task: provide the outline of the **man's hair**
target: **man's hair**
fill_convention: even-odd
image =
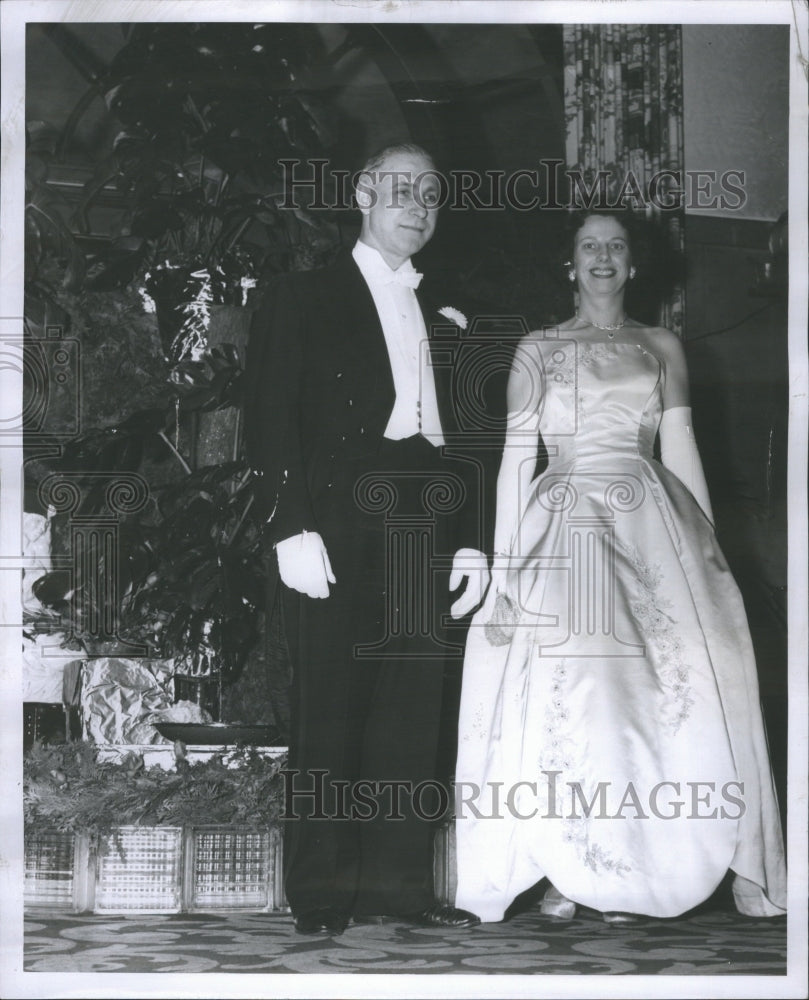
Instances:
[[[388,158],[393,155],[400,154],[420,156],[427,160],[433,170],[438,168],[432,155],[422,147],[414,143],[402,141],[388,144],[371,154],[360,169],[360,173],[375,173],[381,169]]]

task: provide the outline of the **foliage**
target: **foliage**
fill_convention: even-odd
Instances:
[[[96,746],[87,742],[54,745],[35,744],[24,758],[24,815],[27,833],[59,831],[105,835],[122,826],[232,824],[264,829],[278,823],[283,799],[283,759],[268,759],[249,746],[228,752],[227,764],[220,753],[206,761],[190,763],[179,757],[176,772],[156,767],[145,769],[143,757],[132,752],[119,762],[99,761]]]
[[[26,129],[25,204],[25,238],[24,245],[26,278],[34,281],[43,267],[53,257],[60,261],[63,287],[76,290],[84,281],[86,270],[85,256],[76,240],[70,224],[71,208],[62,195],[48,183],[48,176],[58,143],[58,132],[45,122],[30,122]]]
[[[95,292],[82,288],[72,292],[62,285],[63,269],[53,257],[43,259],[35,277],[28,282],[25,292],[25,335],[32,351],[37,343],[51,339],[55,330],[78,346],[75,361],[63,386],[51,377],[47,385],[47,405],[36,421],[36,432],[41,437],[64,438],[66,428],[73,426],[78,415],[78,429],[113,426],[122,423],[136,409],[167,406],[173,402],[174,389],[167,383],[171,376],[171,366],[164,356],[155,315],[144,311],[142,298],[133,287],[109,292]],[[33,381],[24,385],[25,412],[38,413],[34,394],[41,387]]]
[[[336,234],[300,205],[282,210],[286,183],[279,160],[320,155],[335,140],[328,114],[303,81],[323,63],[316,32],[304,25],[260,24],[137,24],[109,68],[101,87],[109,111],[123,126],[86,185],[76,218],[85,231],[88,227],[88,215],[99,194],[113,184],[127,207],[117,237],[90,262],[89,280],[95,288],[117,287],[168,259],[172,265],[205,270],[213,277],[213,302],[239,302],[227,295],[234,276],[289,269],[290,258],[302,247],[328,249]]]
[[[124,44],[110,66],[93,68],[91,90],[76,106],[60,136],[43,123],[31,123],[27,164],[26,267],[30,349],[55,324],[69,331],[69,315],[83,331],[82,371],[73,373],[82,391],[79,435],[51,450],[31,448],[26,473],[30,499],[49,474],[64,472],[81,492],[80,509],[57,515],[52,525],[60,557],[69,557],[71,523],[75,516],[107,516],[107,482],[118,473],[136,473],[148,481],[148,501],[142,509],[117,515],[118,559],[47,573],[35,586],[40,601],[58,614],[71,646],[101,652],[93,622],[109,621],[109,594],[118,595],[114,613],[117,638],[144,645],[147,655],[174,658],[186,674],[199,674],[215,660],[226,682],[234,680],[257,641],[264,601],[264,568],[259,526],[252,515],[252,477],[243,458],[197,468],[211,411],[240,407],[243,360],[227,342],[209,349],[211,305],[245,303],[246,292],[262,274],[318,265],[330,255],[338,241],[336,228],[300,204],[284,207],[289,192],[281,160],[320,157],[336,141],[331,121],[318,100],[330,68],[316,30],[306,24],[182,23],[124,25]],[[70,204],[48,180],[49,166],[63,154],[94,92],[121,126],[110,147],[101,153],[77,202]],[[51,422],[39,434],[64,440],[64,425],[53,427],[74,402],[53,392]],[[81,46],[65,26],[53,24],[47,30],[68,57]],[[226,458],[235,457],[239,418],[225,416],[220,426],[234,437]],[[104,238],[92,234],[91,216],[101,204]],[[201,461],[213,464],[216,444]]]
[[[148,655],[191,660],[189,672],[196,673],[194,658],[214,654],[227,680],[235,677],[257,637],[257,619],[264,602],[264,578],[260,527],[251,515],[253,477],[243,460],[191,470],[171,440],[181,416],[239,404],[242,372],[237,353],[230,345],[219,345],[197,362],[187,362],[175,368],[175,381],[160,404],[134,413],[117,424],[85,432],[64,445],[60,458],[50,461],[49,470],[70,472],[72,483],[82,490],[79,510],[56,516],[55,535],[75,513],[85,516],[106,514],[108,475],[142,469],[145,456],[174,455],[182,469],[181,474],[151,487],[146,507],[119,518],[120,560],[94,565],[85,580],[79,567],[49,571],[34,584],[34,593],[43,604],[62,615],[62,628],[89,651],[94,651],[95,625],[104,609],[105,594],[121,594],[117,625],[118,638],[147,645]],[[104,585],[105,578],[114,576],[114,588]]]

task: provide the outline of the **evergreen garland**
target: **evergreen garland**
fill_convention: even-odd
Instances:
[[[216,754],[207,761],[188,763],[179,751],[176,772],[157,767],[146,769],[142,755],[132,752],[119,762],[99,761],[95,744],[84,742],[53,745],[35,744],[24,758],[24,815],[27,834],[56,831],[105,835],[124,825],[160,826],[239,825],[263,830],[276,825],[282,810],[284,758],[269,759],[250,746],[227,752],[227,765],[222,754]]]

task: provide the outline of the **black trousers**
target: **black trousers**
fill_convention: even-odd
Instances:
[[[458,478],[438,450],[419,437],[399,442],[384,442],[374,459],[346,468],[342,481],[333,483],[334,501],[319,524],[337,580],[328,600],[311,599],[283,587],[283,609],[294,674],[291,742],[285,829],[285,889],[294,914],[327,905],[357,914],[412,913],[433,902],[432,859],[433,820],[448,802],[435,781],[442,722],[454,731],[457,720],[457,698],[444,699],[447,663],[461,664],[464,629],[445,627],[450,602],[448,583],[457,517]]]

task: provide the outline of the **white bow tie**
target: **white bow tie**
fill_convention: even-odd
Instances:
[[[423,275],[415,270],[400,270],[394,272],[386,278],[384,284],[390,284],[394,283],[403,285],[414,289],[418,287],[422,279]]]

